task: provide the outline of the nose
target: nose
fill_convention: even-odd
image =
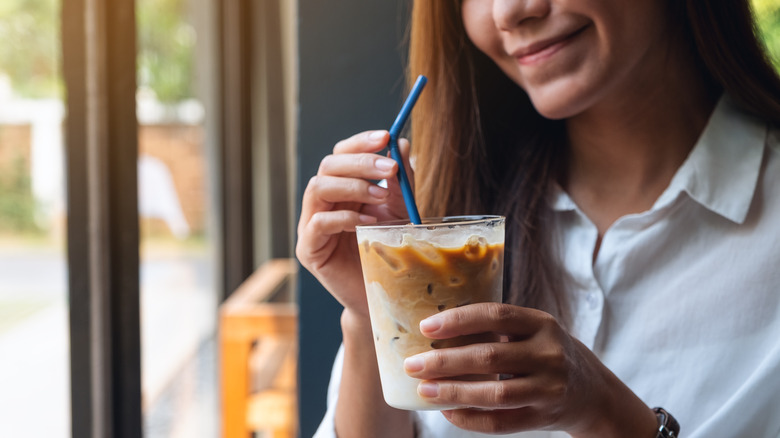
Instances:
[[[493,17],[497,28],[503,31],[510,31],[526,20],[534,18],[542,18],[549,14],[551,6],[549,0],[493,0]]]

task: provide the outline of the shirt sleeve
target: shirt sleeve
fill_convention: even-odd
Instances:
[[[337,353],[332,370],[327,395],[327,409],[322,421],[312,438],[337,438],[335,427],[335,412],[342,373],[344,356],[344,347],[342,343]]]

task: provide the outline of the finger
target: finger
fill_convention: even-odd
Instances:
[[[524,408],[512,409],[484,410],[480,409],[461,409],[441,411],[445,418],[451,423],[461,429],[490,434],[505,434],[524,431],[540,430],[547,424],[540,412],[531,407],[522,407]]]
[[[477,303],[443,311],[420,322],[420,328],[423,335],[433,339],[445,339],[470,334],[492,332],[501,335],[506,335],[513,339],[522,339],[532,335],[548,324],[557,325],[557,321],[549,314],[538,310],[513,305],[497,303]]]
[[[378,204],[383,202],[390,194],[388,190],[363,179],[343,177],[325,176],[316,176],[317,180],[312,187],[311,195],[316,199],[322,202],[330,204],[346,202],[350,202],[370,204]]]
[[[354,153],[378,152],[386,147],[389,140],[389,132],[385,130],[367,131],[356,134],[349,138],[339,141],[334,147],[333,154]]]
[[[327,252],[329,244],[335,244],[337,240],[332,237],[338,233],[354,231],[356,225],[374,223],[377,218],[357,212],[349,210],[339,210],[337,211],[317,212],[311,218],[300,233],[296,249],[296,254],[300,260],[305,261],[317,260],[320,253]]]
[[[335,203],[346,202],[353,202],[363,204],[379,204],[385,201],[389,195],[389,191],[370,182],[360,179],[329,176],[316,176],[311,178],[305,190],[301,213],[301,223],[304,227],[316,212],[330,210]]]
[[[393,160],[376,154],[368,153],[363,153],[359,154],[334,154],[326,156],[321,162],[317,174],[321,176],[325,175],[379,180],[393,177],[397,171],[397,163]]]
[[[489,343],[480,343],[458,347],[434,350],[409,357],[404,361],[404,369],[408,375],[415,378],[428,380],[472,374],[501,374],[524,375],[537,368],[537,353],[530,344],[522,342],[502,343],[493,342]]]
[[[507,380],[482,381],[426,380],[421,382],[418,386],[418,394],[428,402],[445,405],[466,406],[474,408],[493,409],[512,409],[526,407],[541,404],[545,404],[550,400],[559,400],[566,388],[561,385],[555,385],[537,378],[514,378]]]

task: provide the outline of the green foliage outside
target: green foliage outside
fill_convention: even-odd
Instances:
[[[24,159],[17,157],[10,166],[4,167],[0,180],[0,232],[22,233],[33,234],[41,231],[36,224],[34,218],[36,206],[32,191],[28,167]]]
[[[139,84],[152,90],[160,102],[172,103],[193,97],[194,67],[195,31],[187,21],[187,0],[137,0],[139,52],[138,60]]]
[[[61,77],[60,10],[62,0],[0,0],[0,71],[9,77],[14,92],[21,97],[34,98],[61,98],[63,94],[63,85]],[[193,97],[194,52],[195,32],[187,20],[187,0],[137,0],[138,40],[138,85],[152,90],[161,102],[170,103]]]
[[[0,0],[0,77],[7,77],[15,95],[28,99],[64,98],[64,87],[61,72],[61,5],[65,0]],[[152,91],[160,102],[173,103],[193,97],[193,85],[195,32],[187,20],[188,0],[137,0],[138,44],[138,86]],[[34,216],[36,208],[29,173],[29,164],[20,158],[0,166],[0,233],[13,233],[36,234],[41,232],[35,224]]]
[[[60,0],[0,0],[0,74],[7,77],[15,94],[31,99],[48,98],[61,98],[63,94],[63,84],[61,80],[60,15]],[[6,161],[0,170],[0,233],[32,235],[42,232],[36,224],[35,219],[36,204],[32,191],[29,166],[29,162],[22,157],[22,150],[18,150],[18,155]]]
[[[755,15],[763,41],[777,70],[780,71],[780,0],[752,0]]]
[[[60,78],[60,25],[59,12],[60,0],[0,0],[0,71],[9,77],[13,89],[18,95],[31,98],[61,97],[63,88]]]

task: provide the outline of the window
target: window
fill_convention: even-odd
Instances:
[[[5,0],[0,7],[0,96],[0,358],[0,409],[3,419],[0,423],[0,436],[26,436],[30,426],[46,418],[53,437],[70,436],[70,401],[67,275],[65,251],[65,212],[62,129],[64,113],[60,67],[59,0]]]
[[[256,135],[251,126],[258,102],[253,94],[255,65],[251,9],[249,1],[216,3],[206,0],[72,0],[65,3],[61,14],[65,107],[65,158],[69,220],[67,228],[70,314],[72,435],[77,437],[218,436],[219,412],[216,392],[215,327],[218,304],[255,269],[252,170]],[[279,150],[287,157],[286,145]]]
[[[140,231],[141,375],[144,433],[145,437],[168,437],[217,436],[218,413],[215,339],[218,302],[216,220],[216,138],[211,132],[215,126],[206,119],[216,111],[211,95],[216,78],[216,54],[213,49],[215,27],[210,3],[202,0],[136,0],[136,13],[138,41],[136,111],[138,122],[138,204]]]
[[[397,48],[397,25],[391,17],[397,10],[395,3],[379,9],[356,0],[348,7],[323,14],[320,1],[110,0],[2,0],[0,7],[0,220],[0,358],[0,383],[0,436],[30,436],[30,425],[46,421],[46,437],[218,436],[220,418],[214,385],[217,379],[214,338],[217,306],[254,270],[269,259],[291,256],[295,228],[296,134],[299,120],[305,119],[301,178],[306,179],[335,141],[356,129],[390,123],[402,91],[400,57],[388,60],[387,53]],[[317,350],[323,332],[316,331],[303,346],[310,361],[302,360],[303,390],[302,433],[308,435],[319,420],[332,352]],[[298,37],[304,39],[307,72],[300,89],[306,108],[298,108]],[[317,300],[309,300],[308,325],[323,317]],[[336,46],[321,35],[330,30],[343,37]],[[373,84],[371,92],[354,93],[356,83]],[[331,332],[337,332],[337,317],[329,319]],[[325,293],[313,287],[307,294]]]

